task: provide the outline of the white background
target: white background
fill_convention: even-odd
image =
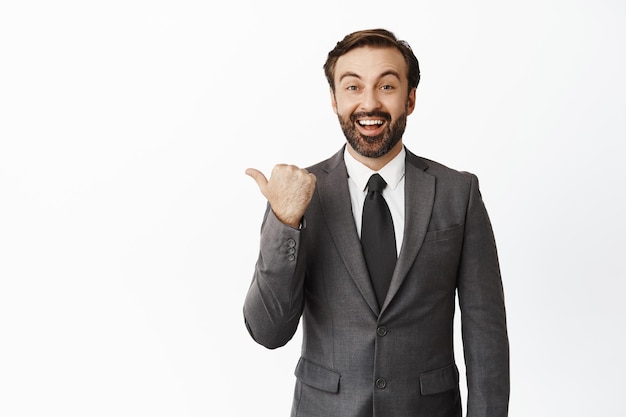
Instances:
[[[329,102],[328,88],[321,68],[327,53],[345,34],[358,29],[385,27],[411,43],[423,69],[416,110],[409,118],[404,144],[420,155],[478,175],[497,238],[507,302],[512,360],[511,417],[626,415],[624,295],[625,175],[623,170],[626,98],[626,6],[621,0],[431,1],[223,1],[5,1],[0,7],[0,416],[287,416],[290,408],[301,334],[285,347],[271,352],[255,344],[245,330],[241,310],[258,250],[258,234],[265,202],[244,169],[252,165],[268,173],[275,163],[311,164],[332,155],[344,141]]]

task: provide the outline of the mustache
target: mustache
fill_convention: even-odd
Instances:
[[[376,118],[380,118],[388,122],[392,121],[391,120],[391,116],[389,113],[381,111],[373,111],[369,112],[359,112],[351,114],[350,118],[351,122],[355,122],[358,119],[376,117]]]

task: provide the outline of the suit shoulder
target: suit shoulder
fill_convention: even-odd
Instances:
[[[343,146],[339,151],[332,156],[322,161],[312,165],[306,167],[307,171],[308,171],[316,175],[320,174],[322,172],[328,172],[340,166],[343,162]]]
[[[473,173],[466,171],[458,170],[447,166],[439,162],[412,154],[413,161],[409,161],[412,163],[423,168],[426,173],[434,176],[438,179],[444,181],[449,181],[453,183],[458,183],[467,184],[472,182],[476,177]]]

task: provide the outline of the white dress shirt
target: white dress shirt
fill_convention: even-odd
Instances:
[[[400,251],[403,238],[404,226],[404,202],[405,160],[406,152],[404,146],[399,154],[379,171],[374,171],[369,168],[358,161],[349,153],[346,146],[344,153],[344,160],[346,165],[348,176],[348,182],[353,214],[359,238],[361,234],[362,218],[362,211],[367,191],[367,184],[371,175],[377,173],[381,175],[387,184],[382,193],[389,207],[391,213],[394,226],[397,253],[401,252]]]

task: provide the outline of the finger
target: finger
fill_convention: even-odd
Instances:
[[[247,175],[253,178],[259,187],[263,193],[267,185],[268,181],[264,174],[260,171],[256,169],[252,168],[249,168],[245,170],[246,175]]]

